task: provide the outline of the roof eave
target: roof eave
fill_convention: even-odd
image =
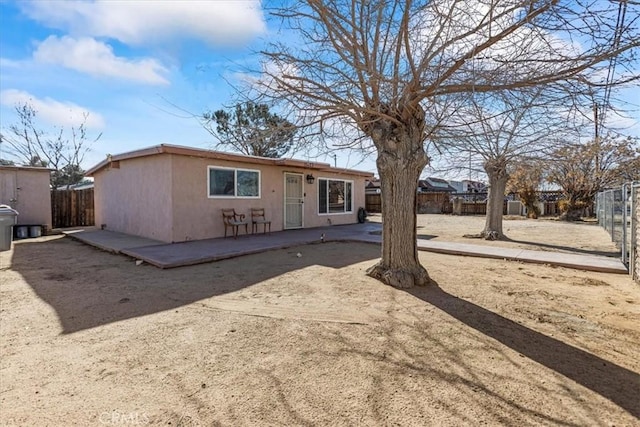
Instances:
[[[110,156],[88,170],[85,174],[87,176],[92,176],[97,172],[106,167],[112,162],[160,154],[172,154],[231,161],[254,164],[261,164],[277,166],[284,166],[323,171],[334,173],[345,173],[352,175],[367,177],[373,177],[373,173],[342,168],[333,168],[327,163],[318,163],[305,161],[294,159],[257,157],[209,150],[197,149],[188,147],[165,144],[155,146],[143,149]]]
[[[34,166],[12,165],[0,165],[0,169],[11,170],[23,170],[40,171],[44,172],[45,171],[51,172],[55,171],[55,169],[44,167]]]

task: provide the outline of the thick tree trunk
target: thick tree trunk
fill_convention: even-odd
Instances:
[[[383,223],[381,261],[367,270],[367,274],[389,285],[400,288],[407,288],[431,283],[428,273],[419,261],[417,248],[416,219],[417,187],[418,179],[429,159],[424,150],[425,126],[425,114],[418,100],[413,98],[409,90],[407,97],[396,105],[377,104],[371,105],[380,112],[362,121],[362,130],[372,138],[378,152],[377,166],[381,181],[382,216]]]
[[[537,219],[540,214],[539,208],[533,203],[528,202],[530,203],[524,203],[525,206],[527,210],[527,218],[533,219]]]
[[[503,216],[504,196],[508,179],[509,178],[506,169],[506,161],[503,159],[496,159],[485,162],[485,170],[489,179],[489,189],[487,205],[486,220],[484,229],[481,234],[484,239],[491,240],[497,240],[504,237],[502,224],[503,220]]]
[[[569,221],[571,222],[580,220],[584,212],[584,208],[578,205],[578,201],[570,199],[567,204],[566,211],[561,214],[560,217],[561,220]]]
[[[539,208],[537,205],[538,200],[536,192],[527,190],[519,194],[521,203],[524,205],[527,210],[527,218],[536,219],[541,213]]]
[[[426,155],[418,156],[411,158],[402,158],[387,152],[379,153],[377,164],[381,179],[382,217],[383,221],[382,244],[382,256],[380,262],[367,270],[367,274],[385,283],[398,288],[406,288],[425,285],[431,282],[426,270],[419,262],[417,249],[416,220],[417,184],[421,171],[428,162]]]

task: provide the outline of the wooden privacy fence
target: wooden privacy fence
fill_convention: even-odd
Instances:
[[[381,213],[381,194],[365,194],[365,210],[370,213]]]
[[[439,193],[435,192],[433,193],[417,193],[417,213],[424,214],[449,214],[453,213],[453,206],[452,199],[457,197],[462,198],[460,215],[486,215],[486,194],[478,194],[474,193],[464,194]],[[365,197],[365,208],[368,213],[381,213],[381,194],[367,194]],[[557,201],[546,201],[542,203],[541,216],[550,216],[559,215],[558,205]],[[507,201],[503,202],[503,214],[507,216]]]
[[[450,193],[443,193],[436,192],[432,193],[417,193],[417,213],[427,213],[432,214],[451,213]],[[381,194],[367,194],[365,197],[365,208],[367,212],[374,213],[381,213]]]
[[[53,228],[61,228],[83,226],[91,226],[95,224],[94,213],[94,188],[80,190],[51,190],[52,224]]]

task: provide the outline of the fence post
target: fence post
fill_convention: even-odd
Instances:
[[[622,184],[619,190],[605,190],[598,194],[597,199],[604,209],[598,209],[598,213],[603,217],[605,230],[611,234],[612,240],[620,250],[622,263],[626,266],[633,280],[640,283],[640,180]],[[616,226],[623,227],[616,236]],[[620,214],[621,221],[616,219],[616,211]],[[606,204],[611,202],[611,208]],[[600,216],[597,222],[601,223]]]
[[[640,248],[640,233],[638,232],[640,228],[640,181],[631,183],[631,201],[630,205],[631,213],[631,234],[630,238],[631,242],[630,248],[629,269],[632,279],[640,284],[640,255],[638,251]]]
[[[623,209],[622,217],[622,241],[621,245],[622,253],[622,260],[624,264],[628,267],[629,265],[627,255],[627,244],[628,240],[627,231],[627,219],[628,221],[627,212],[627,192],[628,184],[624,184],[622,188],[622,211]]]
[[[611,208],[610,212],[611,220],[611,230],[610,228],[611,238],[612,242],[615,242],[615,195],[614,190],[610,190],[611,198]]]
[[[602,227],[603,226],[602,209],[602,193],[598,193],[596,196],[596,214],[598,221],[598,225]]]
[[[607,218],[609,213],[607,192],[606,191],[602,193],[603,203],[603,226],[607,232],[609,231],[608,224],[608,218]]]

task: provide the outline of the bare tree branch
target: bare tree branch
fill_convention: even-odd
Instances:
[[[94,140],[88,140],[86,130],[87,113],[83,114],[83,119],[79,126],[70,128],[71,137],[68,137],[63,127],[59,127],[52,132],[46,132],[37,125],[37,112],[30,103],[26,102],[15,106],[18,122],[9,126],[8,131],[0,134],[1,143],[8,145],[7,154],[16,161],[25,165],[49,167],[54,170],[51,179],[51,185],[55,188],[60,186],[73,184],[79,181],[85,176],[80,166],[91,144],[99,140],[101,133]]]
[[[618,3],[593,0],[578,2],[566,0],[485,0],[470,2],[462,0],[308,0],[286,2],[275,10],[273,16],[281,21],[281,30],[293,43],[273,42],[263,50],[264,66],[263,73],[251,82],[263,99],[287,102],[298,111],[303,123],[316,126],[330,120],[352,126],[360,135],[352,139],[360,146],[368,140],[375,149],[382,190],[384,225],[381,263],[370,271],[371,275],[397,287],[429,283],[428,275],[417,259],[414,206],[416,180],[430,160],[425,150],[427,146],[445,147],[453,141],[447,137],[450,116],[482,111],[472,100],[505,94],[517,98],[517,92],[530,93],[543,86],[545,93],[555,93],[570,103],[564,110],[578,112],[590,86],[597,85],[614,62],[629,73],[608,79],[607,89],[637,78],[637,49],[640,45],[638,4],[625,1],[626,15],[621,19]],[[519,157],[535,154],[522,141],[533,141],[538,127],[514,106],[504,105],[504,112],[493,106],[495,117],[489,121],[482,117],[466,139],[471,148],[486,154],[485,169],[503,170],[516,152]],[[577,93],[566,93],[568,87],[581,91]],[[483,145],[489,139],[501,144]]]

